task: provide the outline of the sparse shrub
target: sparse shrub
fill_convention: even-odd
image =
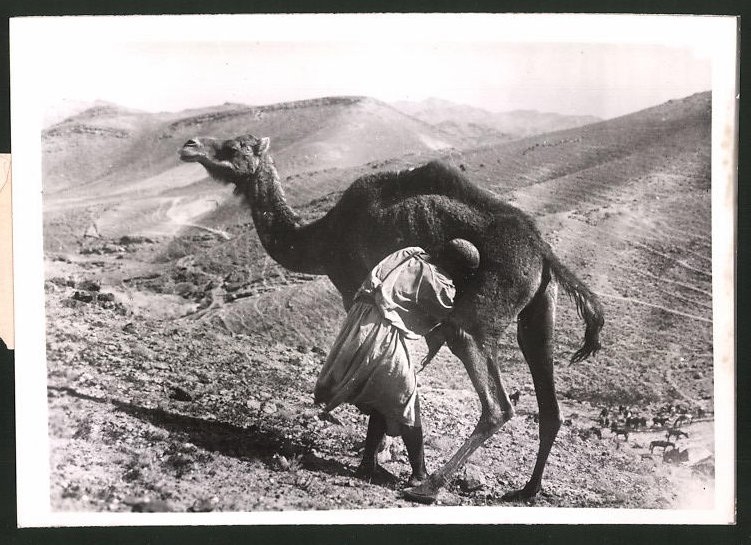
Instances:
[[[92,431],[92,422],[90,417],[86,416],[79,424],[76,430],[73,435],[73,439],[81,439],[85,440],[90,438]]]
[[[82,493],[81,486],[76,483],[68,483],[64,488],[61,494],[63,498],[72,498],[76,499],[81,497]]]
[[[77,291],[73,294],[72,299],[81,302],[88,303],[93,302],[94,298],[94,294],[88,291]]]
[[[272,456],[274,467],[280,470],[294,473],[301,469],[303,464],[303,455],[299,453],[288,458],[277,453]]]
[[[80,290],[93,291],[98,292],[101,288],[100,283],[90,279],[86,279],[77,283],[76,288]]]

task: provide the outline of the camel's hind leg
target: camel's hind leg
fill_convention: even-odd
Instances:
[[[531,372],[536,394],[539,412],[539,448],[536,461],[531,478],[522,489],[507,493],[503,499],[508,500],[526,499],[532,497],[540,491],[543,472],[551,449],[561,425],[561,418],[554,385],[553,360],[553,345],[557,291],[557,286],[551,281],[544,290],[538,292],[533,299],[522,311],[519,316],[517,334],[518,341]]]
[[[455,326],[447,339],[451,351],[463,362],[482,403],[480,420],[471,435],[448,462],[419,486],[405,490],[404,495],[409,499],[424,503],[432,503],[440,490],[470,455],[514,415],[514,410],[501,379],[500,370],[494,358],[494,352],[490,350],[490,345],[495,346],[498,335],[494,336],[492,344],[484,341],[490,336],[479,331],[467,332]]]

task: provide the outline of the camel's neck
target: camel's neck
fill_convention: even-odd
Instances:
[[[287,203],[272,159],[265,157],[254,175],[238,190],[243,193],[251,208],[252,215],[257,232],[263,246],[270,256],[282,266],[293,271],[314,274],[325,274],[319,252],[316,251],[316,234],[320,226],[315,222],[302,226],[299,217]]]

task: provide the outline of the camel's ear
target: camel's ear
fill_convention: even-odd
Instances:
[[[261,155],[267,152],[269,148],[270,144],[270,137],[262,137],[258,142],[256,146],[256,154]]]

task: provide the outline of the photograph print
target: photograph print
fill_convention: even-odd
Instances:
[[[602,522],[647,523],[732,523],[734,516],[733,210],[734,206],[736,20],[730,17],[563,15],[367,15],[41,17],[10,20],[16,301],[19,523],[24,526],[75,525],[415,522],[447,523]]]

